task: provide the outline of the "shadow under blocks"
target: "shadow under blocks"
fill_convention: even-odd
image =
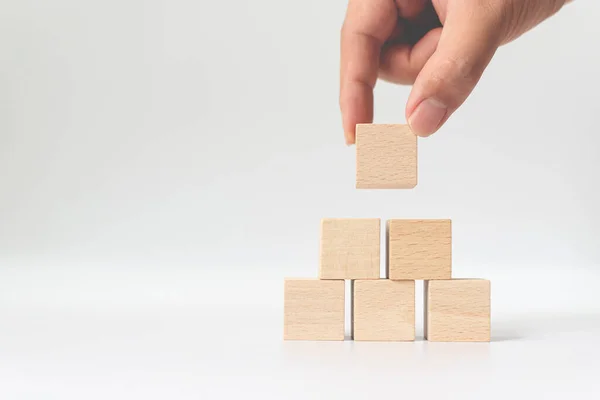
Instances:
[[[385,259],[385,277],[380,276],[380,248],[381,222],[380,218],[326,218],[321,220],[318,278],[284,279],[284,340],[343,341],[345,331],[345,280],[351,280],[351,339],[357,341],[415,341],[415,281],[424,280],[424,331],[426,340],[438,342],[490,342],[490,325],[491,281],[483,279],[457,279],[452,277],[452,222],[448,219],[391,219],[386,222]],[[356,130],[357,189],[411,189],[417,184],[417,138],[406,125],[360,124]]]

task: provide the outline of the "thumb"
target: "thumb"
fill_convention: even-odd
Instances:
[[[406,108],[406,116],[413,132],[419,136],[428,136],[434,133],[466,99],[474,88],[501,42],[500,27],[495,14],[487,7],[480,6],[468,9],[462,5],[462,9],[447,10],[448,12],[437,48],[418,75],[413,86]]]

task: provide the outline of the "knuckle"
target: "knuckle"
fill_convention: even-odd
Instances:
[[[497,6],[497,10],[500,17],[500,21],[503,32],[503,43],[512,41],[544,20],[559,11],[565,3],[565,0],[541,0],[531,1],[503,0]]]

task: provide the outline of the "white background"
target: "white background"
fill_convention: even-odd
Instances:
[[[564,8],[557,16],[499,51],[473,95],[438,134],[419,142],[419,186],[413,191],[359,191],[354,188],[354,149],[344,146],[337,104],[339,33],[346,5],[344,1],[256,1],[128,0],[84,1],[0,0],[0,399],[156,398],[195,399],[255,397],[300,399],[382,395],[475,399],[527,395],[546,399],[599,392],[600,279],[599,140],[597,122],[600,111],[599,3],[581,0]],[[493,341],[489,344],[386,343],[284,343],[281,339],[283,277],[316,277],[319,221],[322,217],[453,218],[455,276],[492,279]],[[379,84],[376,91],[376,122],[403,123],[408,88]],[[419,334],[422,305],[417,301]]]

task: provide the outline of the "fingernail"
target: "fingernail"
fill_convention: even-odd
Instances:
[[[347,146],[351,146],[353,143],[352,137],[351,134],[347,133],[345,133],[345,143]]]
[[[416,108],[410,116],[408,120],[410,126],[414,133],[419,136],[428,136],[434,133],[439,127],[447,113],[448,109],[444,104],[434,99],[430,98],[421,102]]]

